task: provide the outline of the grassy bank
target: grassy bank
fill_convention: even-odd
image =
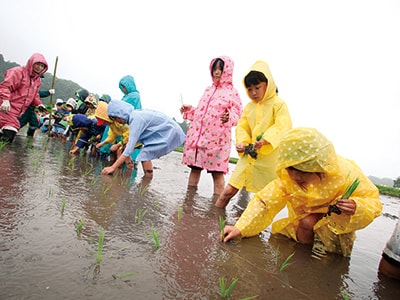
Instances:
[[[376,185],[379,190],[380,194],[386,195],[389,196],[396,197],[400,198],[400,189],[386,186],[376,184]]]

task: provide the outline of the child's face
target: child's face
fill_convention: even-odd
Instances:
[[[120,124],[126,124],[126,120],[122,118],[118,117],[113,117],[111,118],[110,116],[111,119]]]
[[[215,65],[215,69],[212,72],[212,76],[215,81],[220,81],[222,73],[221,63],[219,61],[216,66]]]
[[[33,72],[37,74],[41,74],[44,69],[46,66],[45,64],[38,62],[36,63],[34,63],[33,66]]]
[[[71,112],[73,108],[69,105],[66,106],[67,111]]]
[[[290,177],[295,183],[301,187],[306,187],[306,186],[317,178],[319,178],[317,174],[318,173],[310,172],[304,172],[296,169],[292,167],[287,168],[287,170]]]
[[[247,87],[247,93],[249,98],[254,101],[257,102],[261,101],[263,99],[267,89],[267,83],[265,82],[261,82],[261,83]]]

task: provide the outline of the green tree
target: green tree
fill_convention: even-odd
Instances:
[[[398,178],[394,180],[393,187],[398,188],[400,188],[400,177],[396,177]]]

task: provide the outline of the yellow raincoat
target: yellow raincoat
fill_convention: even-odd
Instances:
[[[253,197],[245,211],[235,225],[240,231],[243,236],[253,236],[258,234],[269,226],[276,214],[286,206],[288,210],[288,217],[275,221],[272,225],[272,234],[279,233],[297,241],[296,233],[299,220],[313,213],[327,213],[329,205],[333,205],[343,194],[346,189],[357,177],[361,182],[350,198],[356,202],[356,210],[354,215],[337,214],[325,215],[314,225],[314,231],[324,245],[326,251],[350,256],[355,238],[355,231],[363,228],[372,222],[374,218],[381,214],[382,207],[379,196],[379,191],[375,186],[354,162],[336,155],[333,144],[316,130],[311,128],[297,128],[290,131],[282,140],[279,151],[277,171],[279,178],[274,180]],[[307,184],[306,189],[303,189],[290,178],[286,168],[292,166],[304,172],[319,172],[319,179]]]
[[[251,67],[250,71],[258,71],[263,73],[268,79],[268,85],[264,97],[261,101],[257,102],[252,101],[246,105],[236,127],[236,144],[243,143],[247,144],[254,143],[258,135],[263,134],[263,139],[271,143],[263,146],[258,151],[258,158],[254,159],[248,155],[239,154],[239,159],[228,183],[239,190],[245,187],[248,192],[257,192],[266,186],[269,182],[277,177],[275,171],[278,152],[277,150],[283,135],[288,130],[292,128],[292,121],[286,104],[276,93],[277,88],[267,63],[263,61],[258,61]]]

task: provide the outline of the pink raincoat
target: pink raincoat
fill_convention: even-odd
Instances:
[[[18,119],[26,110],[30,105],[37,106],[42,104],[39,95],[39,91],[41,84],[40,76],[46,72],[48,68],[48,65],[43,55],[38,53],[36,53],[31,56],[26,65],[12,68],[6,71],[4,77],[4,81],[0,83],[0,106],[4,100],[9,100],[11,108],[7,113],[0,111],[0,130],[4,127],[12,127],[19,130],[20,124]],[[41,74],[38,74],[33,71],[33,65],[36,63],[42,63],[46,65]]]
[[[186,165],[199,167],[209,171],[218,171],[226,174],[228,171],[229,161],[231,150],[231,128],[236,125],[242,111],[242,104],[238,92],[233,86],[232,81],[234,64],[232,59],[226,56],[218,57],[224,61],[223,73],[219,82],[213,82],[212,86],[208,87],[205,91],[197,106],[184,113],[183,118],[187,120],[191,121],[186,137],[183,156],[182,163]],[[220,117],[227,111],[229,111],[229,121],[223,124]],[[217,57],[210,62],[210,72],[212,75],[212,66]]]

